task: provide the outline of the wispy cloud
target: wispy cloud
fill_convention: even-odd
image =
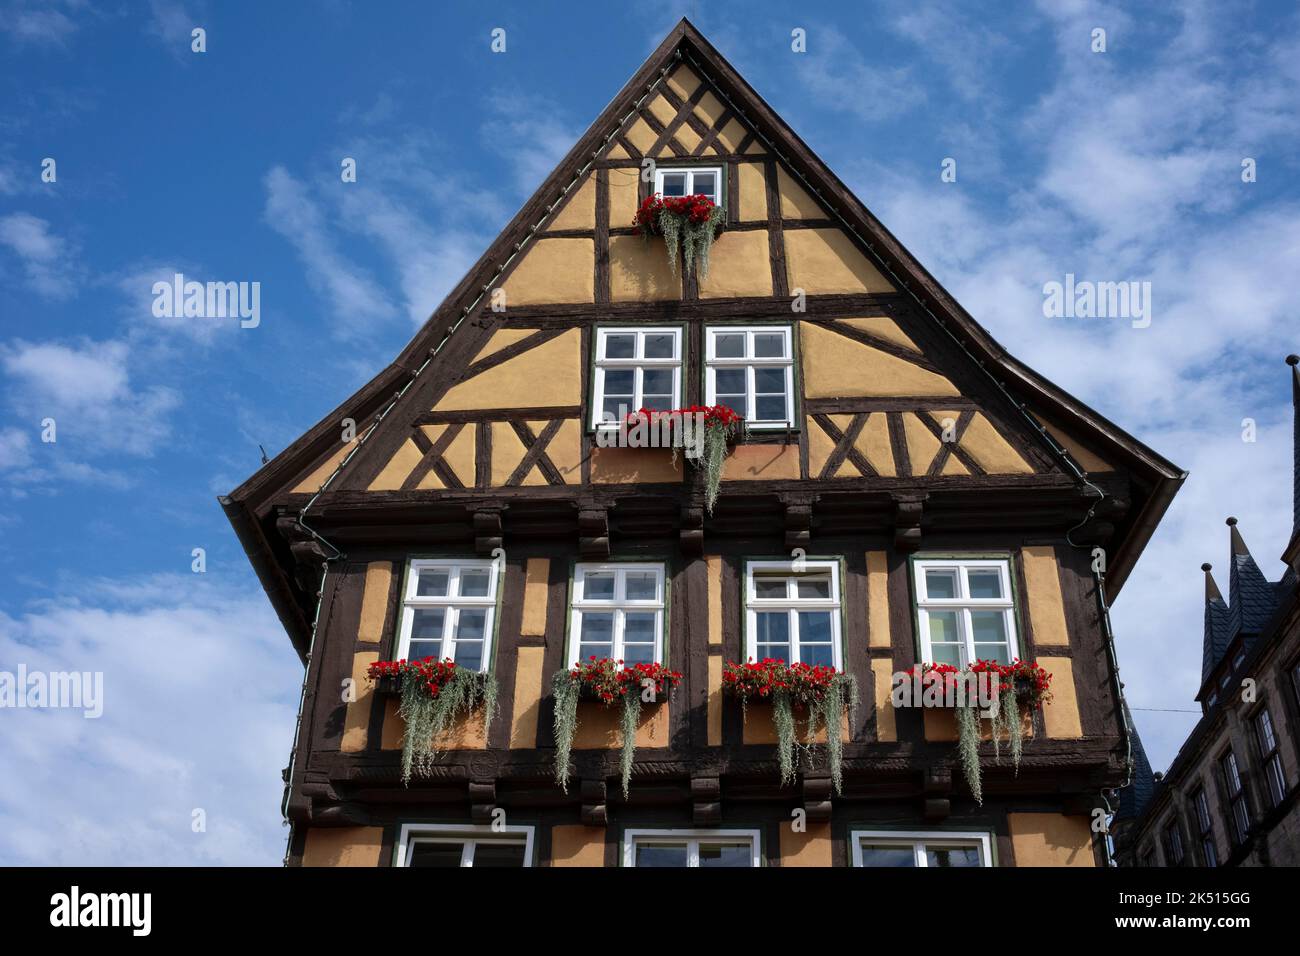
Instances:
[[[0,218],[0,244],[9,249],[19,261],[27,284],[42,297],[58,300],[70,298],[76,290],[76,268],[73,249],[68,241],[52,232],[48,221],[20,211]]]
[[[25,0],[13,0],[0,8],[0,29],[19,44],[39,46],[65,46],[72,35],[77,31],[79,24],[61,8],[70,9],[79,5],[75,3],[59,4],[51,0],[32,2]]]

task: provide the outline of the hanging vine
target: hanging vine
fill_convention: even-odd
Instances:
[[[494,675],[468,670],[449,660],[439,661],[431,657],[420,661],[387,661],[370,664],[369,675],[372,679],[397,678],[400,682],[400,700],[398,712],[404,723],[402,743],[402,783],[408,785],[412,775],[423,776],[429,772],[437,756],[436,742],[459,718],[469,716],[478,705],[483,707],[483,732],[486,740],[497,705],[497,683]]]
[[[634,219],[634,225],[638,227],[645,239],[657,234],[663,236],[671,270],[676,274],[678,251],[680,247],[685,273],[689,276],[697,267],[700,277],[708,278],[711,247],[724,222],[724,210],[707,196],[701,194],[679,197],[663,197],[657,193],[643,199]]]
[[[818,731],[824,729],[827,739],[826,748],[829,768],[834,790],[837,794],[842,791],[843,717],[859,705],[856,679],[831,667],[787,663],[778,659],[766,658],[760,661],[741,664],[726,661],[723,673],[723,689],[739,699],[746,717],[748,704],[752,699],[771,703],[773,726],[777,736],[777,755],[782,786],[793,784],[797,778],[798,758],[801,751],[811,759]],[[805,739],[801,744],[797,737],[795,713],[796,707],[806,711],[807,723]]]
[[[673,461],[676,465],[678,444],[697,443],[698,454],[695,458],[688,454],[686,458],[705,473],[705,507],[711,515],[720,490],[723,466],[729,443],[745,431],[744,418],[726,405],[695,405],[679,409],[665,410],[642,409],[628,414],[622,426],[627,434],[636,435],[636,429],[643,429],[642,433],[654,433],[666,420],[675,436],[673,440]],[[630,442],[628,447],[638,447]],[[689,428],[685,425],[689,416]]]
[[[572,745],[578,724],[578,705],[581,699],[595,700],[608,707],[619,706],[622,743],[620,754],[620,777],[623,796],[627,798],[636,744],[636,738],[643,702],[657,702],[680,682],[682,675],[657,663],[627,665],[609,658],[592,658],[569,669],[558,671],[552,679],[555,708],[553,721],[556,750],[554,771],[556,782],[566,794]]]

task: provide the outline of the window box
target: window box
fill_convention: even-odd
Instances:
[[[661,169],[656,172],[656,192],[646,197],[639,206],[634,222],[646,239],[656,235],[664,238],[671,269],[676,272],[679,248],[686,275],[690,275],[697,266],[701,277],[707,277],[709,269],[709,256],[712,244],[725,226],[725,214],[719,198],[722,177],[720,167],[698,167],[675,170]]]
[[[1017,775],[1025,738],[1032,735],[1034,709],[1051,699],[1050,686],[1052,675],[1035,663],[1016,659],[1007,665],[993,660],[976,660],[968,667],[960,668],[948,663],[925,663],[913,667],[908,673],[910,679],[895,686],[891,695],[893,706],[943,707],[951,710],[955,718],[960,758],[966,780],[977,803],[982,803],[982,783],[979,747],[982,739],[992,739],[995,761],[1000,763],[1000,747],[1004,737],[1009,741],[1013,766]],[[991,718],[987,730],[981,727],[980,719],[984,714]]]
[[[654,705],[666,701],[683,676],[659,663],[626,663],[622,660],[591,657],[553,675],[552,686],[555,700],[554,729],[556,742],[555,779],[566,794],[569,774],[568,764],[578,723],[578,703],[585,700],[620,709],[622,744],[620,759],[622,794],[627,797],[636,744],[636,736],[643,704]]]
[[[777,735],[778,757],[782,787],[795,783],[799,748],[810,752],[818,731],[825,731],[828,763],[835,793],[842,791],[842,755],[844,718],[858,705],[858,691],[855,678],[831,666],[790,663],[773,658],[741,664],[725,662],[722,676],[724,692],[740,700],[745,711],[752,702],[771,704],[773,724]],[[810,743],[800,744],[795,724],[802,719],[807,731],[802,737]]]
[[[423,661],[380,661],[370,665],[368,675],[390,694],[395,683],[400,700],[398,712],[404,724],[402,743],[402,782],[407,786],[412,775],[426,775],[436,758],[438,742],[457,720],[467,717],[481,706],[483,713],[483,732],[486,739],[496,709],[497,685],[494,674],[467,669],[448,659],[440,661],[428,656]]]

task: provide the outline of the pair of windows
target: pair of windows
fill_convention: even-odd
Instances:
[[[705,331],[705,405],[724,404],[743,416],[750,428],[786,428],[794,424],[793,353],[791,326],[706,326]],[[642,409],[664,411],[683,407],[683,329],[679,327],[657,328],[599,328],[596,335],[591,427],[616,428],[630,414]]]
[[[1279,751],[1278,744],[1270,714],[1267,708],[1263,708],[1253,720],[1254,728],[1262,764],[1270,807],[1276,807],[1285,799],[1287,788]]]

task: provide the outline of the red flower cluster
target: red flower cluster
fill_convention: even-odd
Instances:
[[[634,218],[633,224],[641,229],[643,234],[658,234],[659,213],[664,212],[687,219],[692,223],[701,224],[708,222],[716,205],[708,196],[697,194],[681,197],[663,197],[656,192],[642,201]]]
[[[829,690],[834,679],[840,672],[833,667],[824,665],[790,664],[778,659],[765,658],[757,662],[749,661],[743,664],[728,661],[724,664],[723,689],[744,700],[769,698],[777,689],[785,689],[796,703],[808,703],[821,700]]]
[[[643,681],[648,679],[654,682],[656,698],[667,691],[671,691],[682,679],[682,674],[669,669],[660,663],[624,665],[624,661],[592,656],[586,661],[581,661],[570,670],[570,678],[579,685],[584,693],[608,705],[633,693],[640,694],[644,687]]]
[[[419,661],[408,661],[404,659],[393,661],[378,661],[369,665],[368,675],[372,680],[387,677],[403,678],[411,674],[422,681],[424,688],[431,697],[437,697],[441,690],[453,677],[458,667],[450,658],[440,661],[432,657],[427,657]]]
[[[729,429],[741,425],[744,417],[726,405],[705,406],[701,405],[693,405],[688,407],[670,410],[651,410],[643,408],[635,412],[631,412],[626,416],[625,424],[631,426],[643,420],[652,423],[666,417],[671,418],[703,413],[705,428],[722,427]]]
[[[994,674],[999,678],[998,693],[1012,690],[1036,703],[1051,701],[1050,686],[1052,675],[1036,663],[1015,659],[1010,665],[983,659],[973,662],[965,672]],[[944,663],[926,663],[912,667],[908,672],[908,676],[917,676],[918,668],[924,684],[928,679],[942,681],[945,687],[954,686],[962,670],[953,665]]]

